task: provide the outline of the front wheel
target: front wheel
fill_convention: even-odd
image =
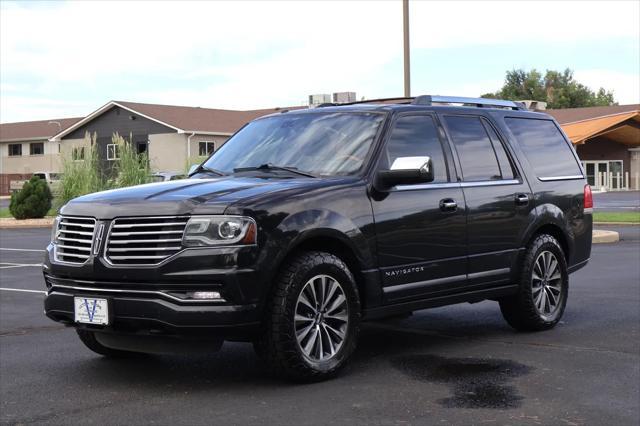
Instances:
[[[267,307],[267,314],[262,335],[254,344],[257,353],[274,372],[292,379],[302,381],[318,381],[331,377],[345,364],[355,349],[360,320],[360,302],[354,277],[344,262],[332,254],[321,252],[307,252],[287,262],[276,280],[271,298]]]
[[[549,235],[543,234],[536,237],[529,246],[523,260],[519,285],[518,294],[500,300],[500,307],[504,318],[514,328],[521,331],[538,331],[553,328],[560,320],[564,312],[568,295],[568,272],[564,252],[556,239]]]

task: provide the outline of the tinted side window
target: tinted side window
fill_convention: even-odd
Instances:
[[[551,177],[583,175],[572,152],[573,148],[567,143],[553,121],[549,120],[518,118],[505,118],[506,123],[518,142],[538,177]]]
[[[502,179],[502,176],[495,152],[491,141],[480,118],[467,116],[447,116],[445,118],[450,136],[456,148],[462,170],[463,181],[480,181]]]
[[[407,116],[399,118],[395,123],[385,149],[383,161],[385,167],[389,167],[397,158],[402,157],[429,156],[433,162],[434,182],[447,182],[448,178],[445,159],[443,149],[438,135],[438,131],[431,116],[418,115],[414,116]]]
[[[486,122],[484,122],[485,127],[491,139],[495,153],[497,157],[501,173],[503,179],[514,179],[515,175],[514,171],[513,166],[505,149],[502,143],[493,128]]]

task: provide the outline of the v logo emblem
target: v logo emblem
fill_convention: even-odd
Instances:
[[[97,305],[97,300],[93,300],[93,302],[90,308],[90,305],[89,300],[85,298],[84,301],[85,308],[89,317],[89,321],[93,321]]]

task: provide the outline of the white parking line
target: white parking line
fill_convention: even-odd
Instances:
[[[0,251],[18,251],[37,252],[43,252],[47,250],[41,249],[29,249],[11,248],[0,248]]]
[[[8,291],[21,292],[33,293],[46,294],[46,291],[38,290],[19,289],[9,288],[4,288],[0,287],[0,290]]]

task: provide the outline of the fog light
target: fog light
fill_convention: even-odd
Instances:
[[[221,296],[219,292],[211,291],[197,291],[195,292],[190,292],[186,294],[187,298],[192,299],[197,299],[201,300],[208,299],[210,300],[221,299]]]

